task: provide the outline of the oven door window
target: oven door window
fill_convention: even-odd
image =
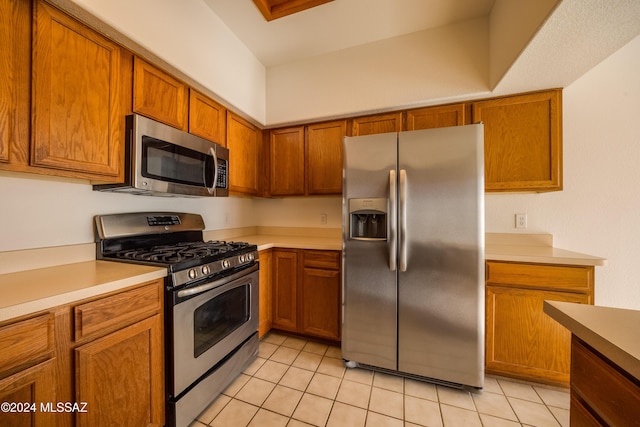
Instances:
[[[142,136],[142,176],[163,181],[201,187],[212,187],[215,167],[213,156],[194,150],[146,136]]]
[[[198,357],[248,321],[250,317],[250,285],[245,285],[227,291],[206,302],[197,308],[194,312],[194,357]]]

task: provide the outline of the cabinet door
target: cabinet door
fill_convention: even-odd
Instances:
[[[297,331],[297,293],[298,253],[294,250],[289,251],[281,250],[277,250],[273,252],[272,264],[273,272],[273,321],[272,325],[277,328],[292,331]]]
[[[35,23],[33,57],[33,138],[31,150],[32,165],[62,170],[78,172],[80,176],[105,180],[105,176],[116,177],[123,171],[124,115],[122,98],[121,51],[117,45],[42,1],[35,2]]]
[[[9,0],[0,2],[0,49],[3,53],[0,57],[0,75],[2,79],[0,86],[0,162],[10,162],[16,153],[12,153],[19,142],[27,143],[29,135],[28,131],[30,122],[29,99],[31,36],[30,2],[21,0]],[[23,153],[23,158],[27,157],[27,153]]]
[[[56,403],[54,369],[54,359],[41,363],[0,380],[0,402],[7,402],[11,404],[15,403],[16,407],[7,407],[15,410],[22,409],[27,411],[15,412],[9,412],[4,410],[0,411],[0,425],[4,427],[22,426],[47,427],[56,425],[60,414],[54,413]],[[54,405],[53,407],[45,405]]]
[[[270,131],[270,194],[274,196],[289,196],[304,195],[305,189],[305,177],[304,127],[291,128],[274,130]]]
[[[161,315],[156,315],[75,349],[76,365],[76,402],[87,402],[88,413],[78,413],[76,419],[76,425],[81,426],[164,426],[164,378],[162,324]]]
[[[260,268],[259,279],[259,326],[258,331],[260,337],[264,336],[271,328],[272,320],[272,307],[273,303],[272,292],[272,254],[271,250],[267,250],[259,252],[259,257]]]
[[[188,121],[188,87],[180,81],[136,57],[134,61],[133,106],[133,111],[179,129],[187,131]]]
[[[343,139],[346,134],[346,121],[342,120],[326,123],[309,125],[306,130],[306,173],[307,195],[342,194],[343,144]]]
[[[486,372],[565,386],[569,385],[571,333],[543,312],[543,300],[563,301],[578,303],[590,303],[590,297],[585,294],[487,285],[486,291]]]
[[[340,272],[336,270],[328,270],[312,268],[303,268],[300,290],[301,312],[301,319],[300,332],[334,340],[340,340]]]
[[[455,104],[453,105],[441,106],[424,108],[415,110],[411,110],[407,112],[406,129],[408,131],[443,127],[458,126],[465,124],[465,108],[464,104]]]
[[[402,129],[402,113],[393,113],[391,114],[378,115],[358,118],[353,119],[352,132],[352,136],[359,136],[392,132],[400,132]]]
[[[550,91],[499,98],[472,103],[473,123],[483,121],[485,132],[485,191],[556,191],[562,189],[562,102],[560,90]]]
[[[229,163],[229,190],[232,192],[249,195],[258,195],[259,187],[261,133],[259,129],[247,121],[229,111],[227,115],[227,146],[230,158]]]
[[[193,134],[217,143],[226,147],[226,109],[206,96],[192,89],[191,88],[189,98],[189,132]]]

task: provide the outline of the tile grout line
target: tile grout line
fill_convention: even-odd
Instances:
[[[323,426],[328,425],[337,403],[338,396],[350,369],[345,367],[342,374],[338,377],[328,373],[319,372],[320,367],[325,359],[336,359],[335,354],[327,355],[333,346],[322,343],[318,343],[326,347],[321,353],[305,350],[308,344],[316,341],[292,337],[305,342],[291,347],[287,346],[286,342],[290,337],[285,336],[279,344],[267,341],[260,341],[275,346],[267,357],[259,357],[265,360],[261,365],[250,374],[242,373],[250,378],[232,396],[226,395],[229,399],[219,410],[210,422],[214,422],[231,401],[237,400],[258,408],[246,425],[249,425],[255,418],[261,410],[286,418],[287,424],[294,420],[300,422],[307,423],[294,417],[305,395],[313,396],[331,401]],[[392,387],[388,388],[375,385],[377,372],[367,370],[371,375],[371,384],[358,381],[350,380],[358,384],[368,385],[368,393],[366,401],[366,409],[349,403],[339,402],[346,406],[365,411],[364,420],[364,426],[373,413],[405,423],[407,415],[406,410],[407,385],[406,378],[400,377],[402,381],[402,387],[400,393],[402,397],[402,404],[401,419],[390,415],[370,409],[374,388],[396,393],[398,392]],[[521,419],[509,398],[519,399],[514,396],[508,396],[499,378],[495,378],[498,389],[507,402],[508,406],[515,416],[517,421],[490,413],[481,413],[473,396],[470,397],[474,410],[470,410],[465,407],[443,402],[440,389],[434,383],[436,402],[438,406],[440,420],[444,426],[444,414],[442,410],[442,404],[458,409],[467,410],[476,414],[480,426],[486,425],[481,416],[481,414],[511,422],[515,422],[523,426]],[[292,411],[290,416],[265,408],[265,404],[278,386],[300,392],[301,396]],[[273,387],[268,394],[262,401],[260,405],[256,405],[237,398],[236,397],[252,378],[272,383]],[[339,379],[332,399],[324,395],[308,391],[314,379],[320,374]],[[305,385],[303,390],[280,384],[282,380],[292,367],[311,372],[311,377]],[[264,366],[268,361],[284,365],[286,368],[283,374],[279,376],[277,381],[273,383],[269,380],[255,376]],[[319,362],[314,366],[313,370],[294,366],[294,362],[304,353],[314,354],[320,356]],[[297,351],[296,355],[289,364],[271,359],[277,351],[282,348]],[[561,421],[546,402],[536,387],[532,384],[525,384],[532,388],[536,396],[542,402],[542,406],[549,412],[558,425],[562,425]],[[417,399],[431,401],[428,397],[410,395]],[[552,407],[562,411],[567,411],[564,407],[557,405]],[[520,400],[532,403],[538,403],[525,398]],[[198,420],[199,425],[211,425]],[[487,393],[498,394],[493,391],[482,391]],[[317,393],[323,393],[319,389]]]

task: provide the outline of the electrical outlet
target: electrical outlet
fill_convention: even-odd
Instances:
[[[527,227],[527,214],[525,213],[517,213],[519,214],[515,214],[515,228],[522,229],[526,229]]]
[[[325,213],[321,213],[320,216],[320,224],[326,225],[327,223],[327,214]]]

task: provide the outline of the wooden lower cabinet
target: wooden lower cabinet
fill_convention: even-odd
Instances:
[[[4,427],[23,426],[47,427],[57,425],[57,413],[45,410],[49,404],[56,405],[54,370],[55,366],[53,358],[51,359],[16,373],[0,380],[0,401],[4,405],[10,405],[0,411],[0,425]]]
[[[575,336],[572,336],[571,398],[570,409],[571,426],[615,426],[636,427],[640,426],[640,382],[626,371],[595,350]]]
[[[72,371],[74,375],[75,402],[87,402],[88,412],[76,414],[75,421],[77,426],[164,426],[164,356],[162,308],[163,304],[163,280],[157,280],[136,288],[73,306],[73,317],[75,342],[70,343],[74,356]]]
[[[108,295],[55,308],[28,318],[0,325],[0,395],[0,401],[13,403],[16,412],[0,411],[0,426],[60,426],[163,426],[165,421],[164,389],[163,296],[163,280],[159,279]]]
[[[273,316],[272,327],[279,329],[294,332],[298,331],[297,312],[298,250],[278,249],[273,251],[272,265],[273,271]]]
[[[258,329],[259,337],[262,337],[271,329],[273,316],[272,311],[273,306],[272,289],[272,252],[269,248],[268,250],[259,251],[259,261],[260,265],[259,280],[259,325]]]
[[[571,352],[570,347],[571,335],[564,327],[543,313],[543,300],[562,301],[587,304],[593,304],[593,267],[499,262],[488,261],[486,268],[486,354],[485,363],[487,373],[561,386],[569,386]]]
[[[162,426],[164,422],[164,376],[156,374],[163,371],[162,321],[160,315],[155,315],[75,349],[76,378],[76,402],[86,402],[87,412],[77,414],[76,426]]]
[[[336,341],[340,341],[340,332],[341,280],[340,251],[279,249],[273,251],[273,327],[279,329],[314,337]]]

